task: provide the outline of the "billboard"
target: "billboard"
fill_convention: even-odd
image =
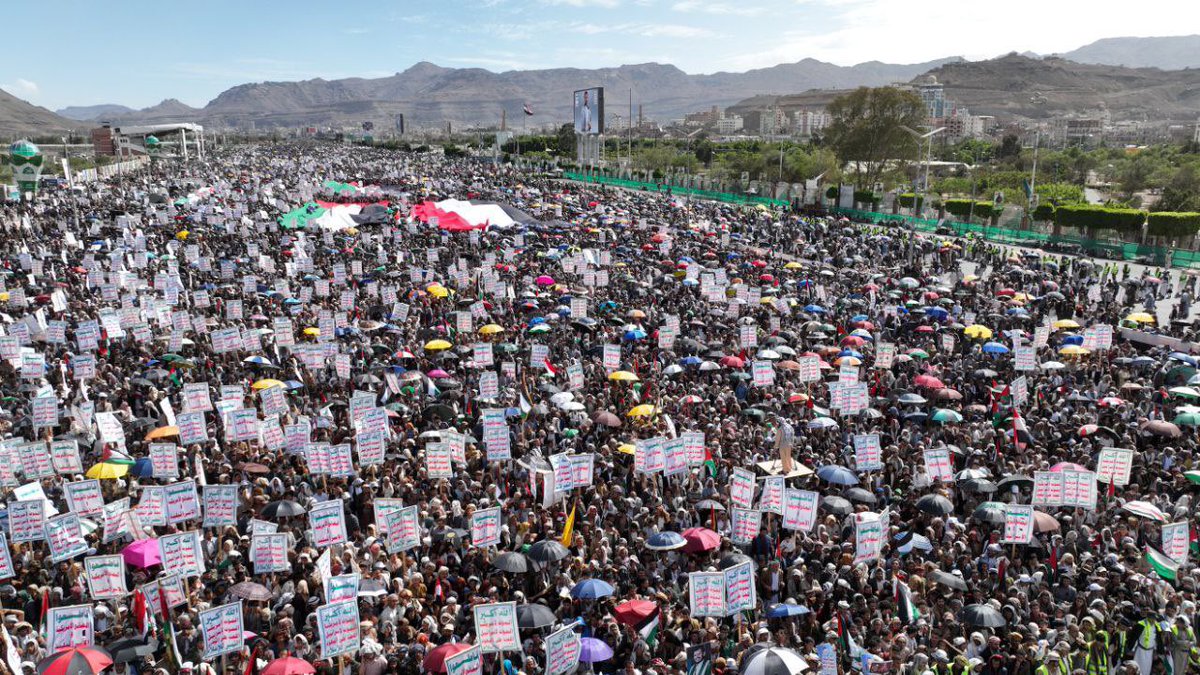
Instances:
[[[602,87],[574,91],[573,109],[574,129],[577,134],[590,135],[603,134],[604,91]]]

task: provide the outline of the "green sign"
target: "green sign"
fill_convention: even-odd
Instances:
[[[10,161],[14,179],[20,192],[36,192],[42,168],[43,156],[37,146],[25,139],[12,144],[9,149]]]

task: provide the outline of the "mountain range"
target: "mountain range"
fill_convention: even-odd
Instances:
[[[388,77],[249,83],[229,88],[200,109],[171,98],[142,111],[115,104],[69,107],[54,113],[0,92],[0,135],[51,133],[106,121],[113,123],[195,121],[216,127],[354,126],[369,120],[379,129],[390,128],[402,113],[409,128],[497,124],[504,110],[511,129],[526,123],[521,107],[530,105],[533,125],[569,120],[572,89],[605,86],[607,118],[628,116],[630,97],[637,106],[631,112],[660,120],[703,109],[775,100],[796,102],[828,100],[831,91],[909,81],[932,74],[946,85],[947,96],[979,113],[1035,118],[1074,113],[1088,114],[1105,105],[1116,119],[1194,119],[1200,108],[1200,71],[1178,69],[1200,65],[1200,35],[1162,38],[1116,38],[1101,40],[1054,58],[1012,54],[988,61],[968,62],[956,57],[915,64],[864,63],[853,66],[839,66],[812,59],[739,73],[688,74],[673,65],[652,63],[586,70],[572,68],[495,72],[474,68],[445,68],[425,61]]]

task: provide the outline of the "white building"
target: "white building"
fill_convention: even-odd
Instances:
[[[738,115],[725,115],[717,121],[717,129],[718,133],[726,135],[734,133],[743,129],[744,125],[744,119]]]

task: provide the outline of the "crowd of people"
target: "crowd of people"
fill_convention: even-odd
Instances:
[[[59,672],[358,673],[556,675],[576,669],[629,675],[850,673],[1035,675],[1184,673],[1200,664],[1195,634],[1200,568],[1192,566],[1197,406],[1193,277],[1182,271],[1089,260],[809,215],[583,185],[476,161],[342,146],[239,145],[182,166],[165,161],[133,174],[0,207],[2,289],[0,483],[9,494],[0,563],[1,671],[21,673],[65,654],[87,662]],[[449,231],[415,209],[446,198],[494,202],[523,215],[515,226]],[[387,216],[349,229],[281,228],[282,216],[309,201],[382,205]]]

